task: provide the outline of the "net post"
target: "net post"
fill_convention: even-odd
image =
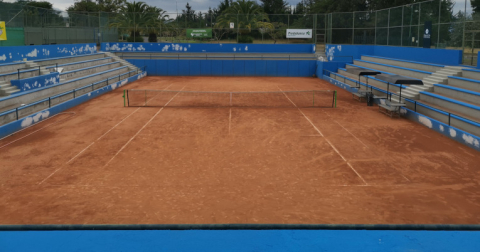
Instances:
[[[338,91],[334,90],[334,105],[335,109],[337,106],[337,92]]]
[[[129,102],[128,89],[126,90],[127,94],[127,104],[129,108]]]

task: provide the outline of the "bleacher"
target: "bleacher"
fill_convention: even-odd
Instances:
[[[404,60],[381,57],[365,55],[359,60],[354,60],[352,64],[347,63],[345,68],[339,68],[336,73],[329,73],[330,77],[345,83],[353,87],[358,87],[359,77],[346,71],[350,68],[363,68],[367,70],[379,71],[384,75],[400,75],[413,78],[422,79],[424,86],[403,86],[401,102],[399,99],[400,86],[389,84],[389,90],[392,94],[392,101],[405,103],[407,107],[418,112],[476,135],[480,135],[480,70],[457,66],[446,66],[435,64]],[[366,77],[362,76],[360,79],[360,86],[359,91],[363,92],[367,90],[367,77],[368,79],[368,90],[372,91],[375,96],[382,97],[387,97],[387,83],[373,76]]]
[[[30,61],[0,64],[0,125],[4,124],[36,112],[45,109],[45,102],[40,102],[49,99],[47,107],[57,104],[82,94],[122,80],[139,73],[139,69],[126,61],[108,53],[94,53],[82,55],[52,58]],[[16,109],[14,115],[11,111]],[[44,81],[47,83],[38,83]],[[18,112],[21,107],[21,113]]]

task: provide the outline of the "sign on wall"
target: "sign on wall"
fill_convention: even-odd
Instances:
[[[230,24],[230,28],[233,29],[234,27],[234,23],[232,21]]]
[[[212,29],[186,29],[186,32],[187,38],[212,38]]]
[[[7,36],[6,31],[5,21],[0,21],[0,40],[7,40]]]
[[[312,38],[312,29],[287,29],[286,32],[287,33],[286,36],[288,38]]]
[[[423,44],[423,48],[430,48],[431,44],[431,40],[432,22],[430,21],[426,21],[424,24]]]

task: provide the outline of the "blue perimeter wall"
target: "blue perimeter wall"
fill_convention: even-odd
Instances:
[[[452,65],[456,66],[462,64],[462,57],[463,55],[461,50],[439,49],[430,49],[411,47],[383,46],[367,45],[326,45],[326,54],[329,61],[338,60],[337,56],[352,56],[356,59],[360,59],[362,55],[368,55],[400,59],[437,64],[446,65]]]
[[[313,60],[160,60],[128,59],[127,61],[140,68],[146,66],[148,75],[159,76],[258,76],[281,77],[311,77],[315,74],[317,61]]]
[[[109,85],[80,96],[36,113],[29,116],[7,124],[0,126],[0,139],[5,137],[18,131],[26,128],[39,122],[52,117],[64,111],[110,91],[114,90],[133,81],[137,80],[146,76],[146,72],[130,77],[126,81],[124,80],[110,84]],[[0,232],[0,238],[2,233]]]
[[[166,52],[189,53],[215,52],[224,53],[315,53],[315,44],[236,44],[222,44],[184,43],[133,43],[121,42],[119,43],[101,43],[101,51],[134,52]]]
[[[95,43],[87,43],[83,44],[70,44],[50,45],[28,46],[12,46],[0,47],[0,64],[18,61],[22,61],[25,59],[29,61],[32,60],[61,57],[77,55],[90,54],[97,52],[97,48]]]
[[[119,230],[105,231],[95,231],[10,231],[0,232],[0,242],[4,251],[14,252],[19,251],[51,252],[64,251],[153,251],[260,251],[363,251],[421,251],[426,252],[449,251],[477,251],[480,246],[480,232],[472,231],[403,231],[347,230],[186,230],[182,231],[162,230],[123,231]]]

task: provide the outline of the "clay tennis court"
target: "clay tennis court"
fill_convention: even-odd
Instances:
[[[123,89],[143,89],[228,92],[251,91],[333,90],[339,88],[316,78],[191,77],[147,77],[60,114],[0,141],[0,224],[125,224],[218,223],[328,223],[343,224],[416,223],[471,224],[480,222],[480,154],[429,129],[405,119],[392,119],[378,112],[378,107],[368,107],[353,100],[350,93],[338,89],[337,108],[249,107],[123,107]]]

